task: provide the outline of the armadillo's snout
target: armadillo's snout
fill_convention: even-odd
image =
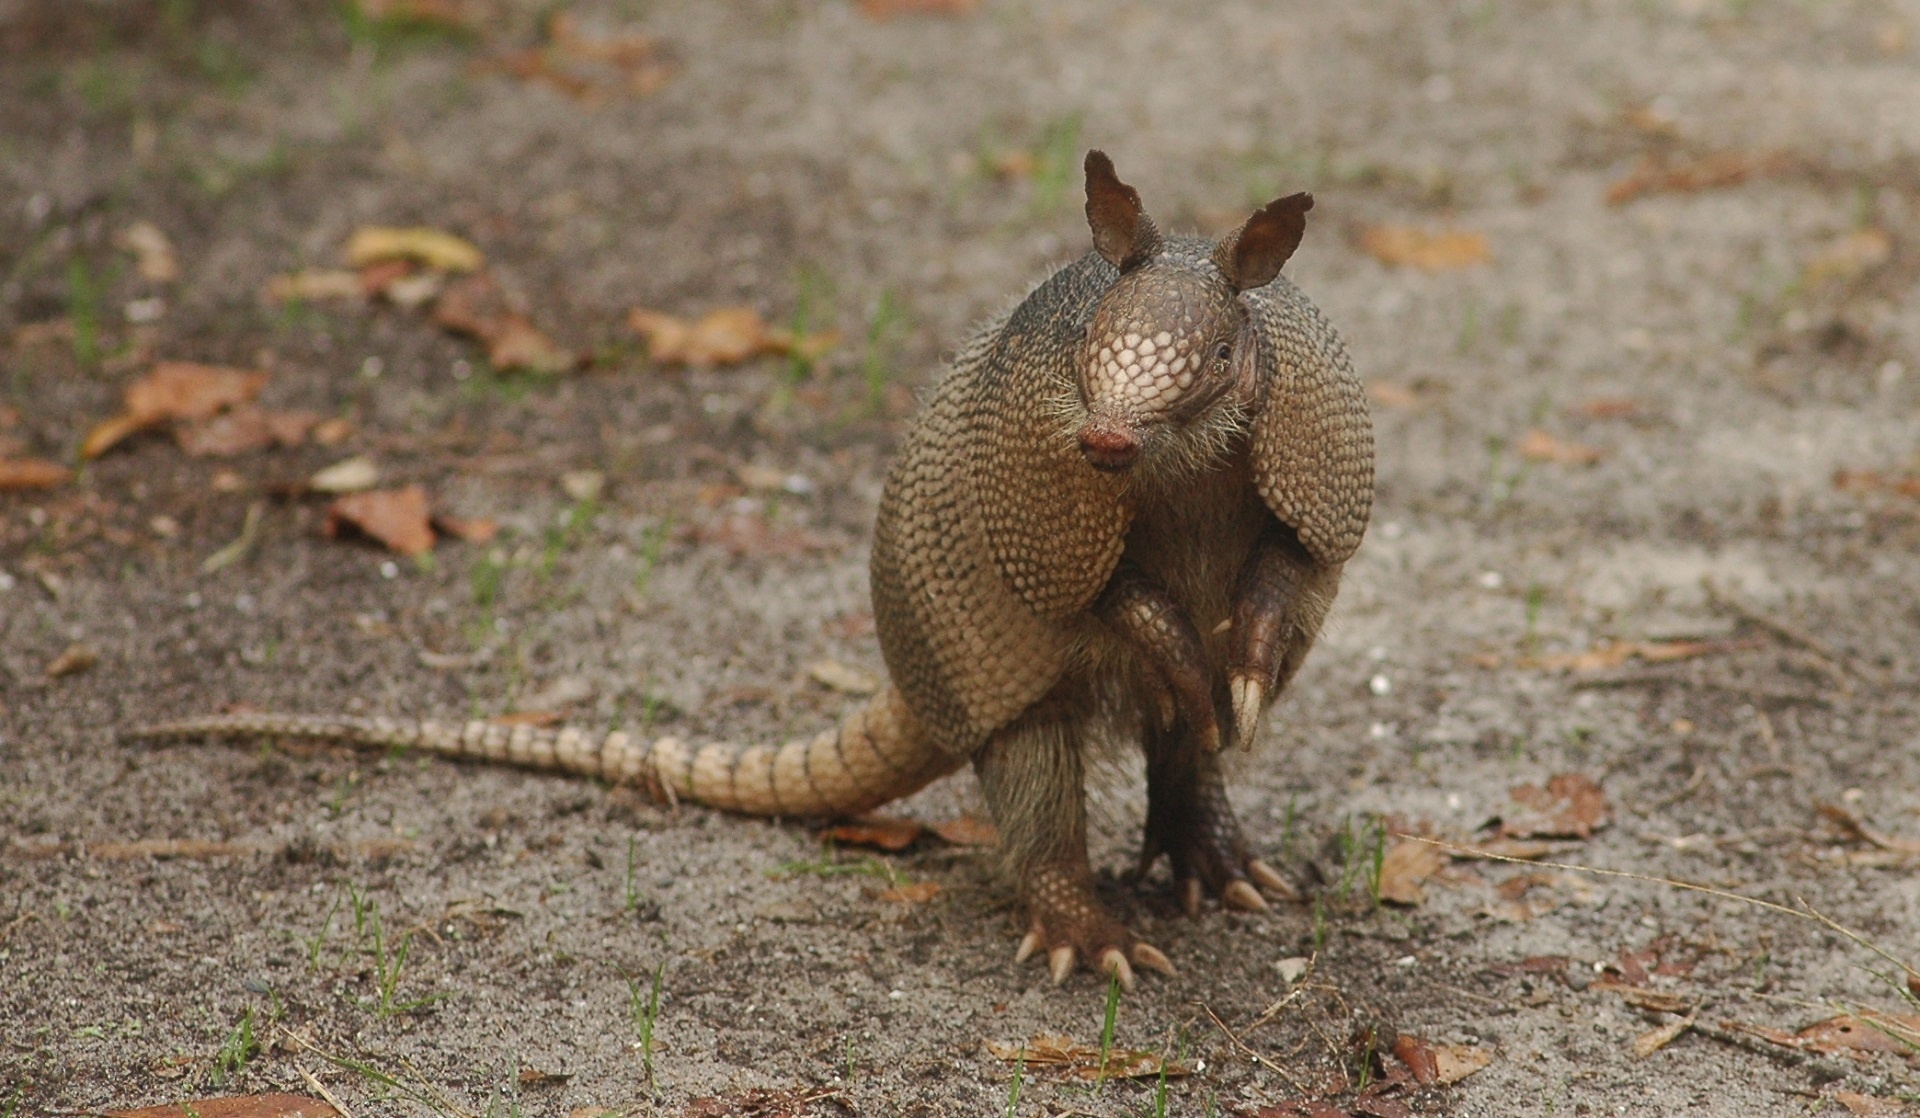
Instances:
[[[1080,429],[1078,440],[1081,451],[1091,465],[1098,469],[1109,472],[1123,471],[1131,467],[1140,456],[1141,446],[1138,436],[1126,427],[1095,417]]]

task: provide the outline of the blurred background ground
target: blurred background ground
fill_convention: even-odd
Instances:
[[[1920,5],[1873,0],[1423,4],[758,2],[0,3],[0,606],[0,1114],[56,1114],[325,1085],[354,1113],[1695,1114],[1897,1113],[1915,1097],[1914,1014],[1900,966],[1813,919],[1643,880],[1424,854],[1393,831],[1696,883],[1826,915],[1910,964],[1920,937],[1920,425]],[[825,848],[808,828],[655,806],[591,783],[327,749],[116,744],[115,726],[228,706],[543,717],[741,740],[817,730],[880,665],[866,602],[866,537],[889,447],[964,329],[1085,248],[1077,163],[1087,146],[1107,149],[1165,227],[1223,231],[1274,195],[1309,188],[1318,202],[1291,274],[1343,330],[1378,407],[1380,502],[1326,637],[1233,789],[1244,822],[1310,899],[1267,915],[1180,917],[1161,877],[1126,887],[1144,797],[1124,764],[1101,790],[1096,858],[1118,910],[1182,968],[1118,1001],[1112,1038],[1193,1074],[1098,1084],[990,1053],[1050,1033],[1098,1048],[1107,990],[1083,974],[1059,990],[1012,962],[1014,918],[974,852],[927,837],[899,854]],[[442,538],[413,559],[334,524],[315,472],[360,458],[384,490],[421,485]],[[482,278],[386,264],[341,274],[358,229],[429,226],[479,247]],[[253,371],[213,422],[125,399],[169,360]],[[690,321],[720,308],[752,357],[689,369],[633,330],[633,307]],[[979,811],[966,775],[898,809],[929,823]]]

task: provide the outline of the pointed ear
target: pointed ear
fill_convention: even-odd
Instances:
[[[1236,291],[1244,291],[1264,286],[1277,276],[1302,239],[1305,227],[1305,214],[1314,206],[1311,194],[1297,193],[1272,202],[1258,211],[1238,230],[1221,241],[1215,251],[1213,260]]]
[[[1153,222],[1145,213],[1137,191],[1118,179],[1112,162],[1103,151],[1090,150],[1085,160],[1087,202],[1086,211],[1096,250],[1113,265],[1125,272],[1145,261],[1159,249],[1162,240]]]

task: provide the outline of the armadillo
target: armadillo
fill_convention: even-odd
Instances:
[[[1000,854],[1025,910],[1017,961],[1044,954],[1056,984],[1084,963],[1132,986],[1135,966],[1173,973],[1169,958],[1113,917],[1097,897],[1087,851],[1083,773],[1094,749],[1136,742],[1145,754],[1148,807],[1139,871],[1169,858],[1177,896],[1190,914],[1211,894],[1226,906],[1250,911],[1289,891],[1285,879],[1252,853],[1226,799],[1219,750],[1254,745],[1268,711],[1311,649],[1370,516],[1374,459],[1369,407],[1339,335],[1280,270],[1302,239],[1312,197],[1299,193],[1270,202],[1220,241],[1162,234],[1104,153],[1092,150],[1084,163],[1093,248],[970,336],[906,433],[883,487],[870,560],[874,619],[891,682],[835,728],[782,746],[647,740],[626,733],[377,717],[220,714],[139,728],[133,738],[308,736],[383,748],[406,747],[636,784],[653,796],[751,814],[797,818],[854,815],[910,793],[971,761],[1001,837]]]

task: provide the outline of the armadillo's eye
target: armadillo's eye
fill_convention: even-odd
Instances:
[[[1232,347],[1230,343],[1226,342],[1222,342],[1217,346],[1215,357],[1217,361],[1224,363],[1230,360],[1232,353]]]

